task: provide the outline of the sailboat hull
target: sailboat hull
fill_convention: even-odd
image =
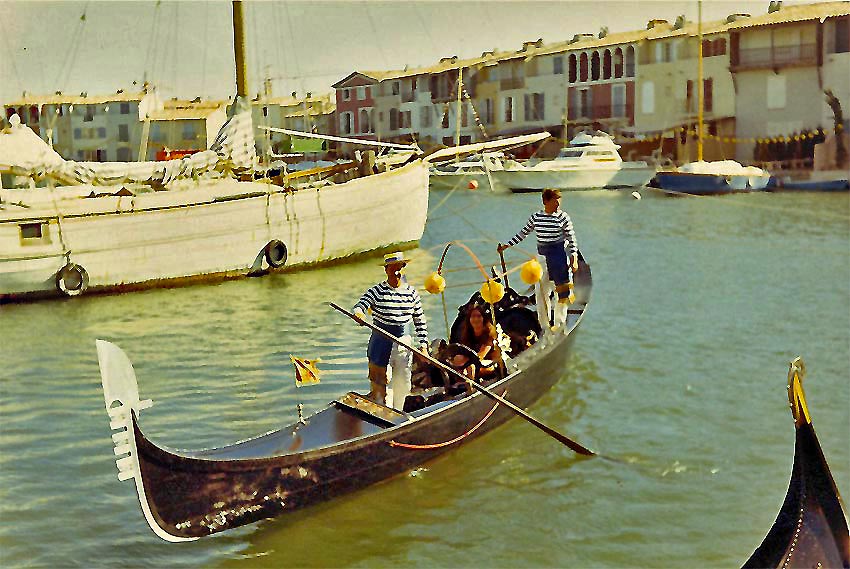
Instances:
[[[283,270],[327,262],[355,255],[414,244],[420,239],[426,222],[428,197],[428,169],[420,160],[401,168],[317,189],[287,190],[267,183],[230,180],[188,181],[167,191],[85,198],[88,188],[25,191],[9,190],[5,202],[22,201],[30,207],[7,207],[0,217],[0,302],[61,294],[57,273],[70,262],[86,271],[87,292],[124,290],[174,285],[201,280],[232,278],[265,272],[271,268],[263,252],[270,241],[281,241],[288,254]],[[104,192],[104,187],[90,188],[94,192]]]
[[[655,187],[672,192],[693,195],[714,195],[765,190],[769,179],[767,176],[706,174],[686,172],[659,172],[655,177],[652,184]]]

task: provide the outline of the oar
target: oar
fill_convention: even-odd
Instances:
[[[426,359],[435,365],[469,383],[478,391],[488,397],[504,405],[509,409],[530,423],[579,454],[590,456],[595,456],[594,452],[569,438],[531,416],[523,410],[504,398],[492,392],[426,353],[421,351],[382,329],[364,320],[357,318],[354,314],[334,303],[330,302],[331,307],[344,314],[359,324],[364,325],[403,347],[408,349]]]

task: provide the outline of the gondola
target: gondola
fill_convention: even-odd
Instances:
[[[156,535],[170,542],[191,540],[290,512],[367,486],[408,471],[499,426],[538,400],[563,375],[576,335],[589,302],[592,285],[591,269],[581,257],[575,279],[576,300],[570,307],[565,327],[551,328],[546,321],[536,342],[508,361],[502,377],[489,381],[485,391],[457,394],[409,413],[371,402],[361,395],[351,391],[310,417],[278,430],[220,448],[194,451],[176,451],[156,444],[144,434],[139,424],[139,412],[153,403],[140,400],[135,374],[127,356],[117,346],[103,340],[96,340],[107,411],[110,417],[120,480],[134,479],[144,517]],[[496,310],[496,322],[518,314],[537,318],[535,310],[519,305]],[[521,297],[510,288],[504,299]],[[494,402],[492,398],[501,396],[509,402]]]
[[[802,386],[802,380],[805,375],[805,365],[800,357],[790,363],[788,394],[796,431],[795,452],[790,483],[783,505],[772,527],[761,544],[743,566],[744,569],[755,568],[850,568],[850,540],[847,521],[840,496],[814,430]]]

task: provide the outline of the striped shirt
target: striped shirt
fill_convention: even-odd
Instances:
[[[406,283],[402,283],[398,288],[393,288],[385,281],[368,289],[353,308],[354,312],[358,309],[364,312],[371,307],[373,319],[384,324],[395,325],[406,325],[412,320],[415,326],[416,333],[419,343],[427,343],[427,326],[419,294],[415,288]]]
[[[569,252],[574,255],[578,251],[572,222],[568,214],[558,208],[554,213],[550,214],[543,211],[533,213],[524,227],[506,244],[513,247],[520,242],[534,230],[536,234],[538,245],[543,245],[563,242],[567,242]]]

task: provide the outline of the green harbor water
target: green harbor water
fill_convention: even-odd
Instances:
[[[183,288],[0,307],[0,567],[642,567],[738,567],[762,540],[782,504],[791,470],[795,434],[785,391],[788,361],[803,355],[809,372],[805,385],[813,421],[839,489],[850,495],[850,201],[848,194],[756,194],[703,198],[629,197],[628,192],[565,192],[562,206],[572,215],[582,251],[593,269],[595,288],[570,364],[557,385],[529,410],[533,415],[585,445],[624,462],[580,458],[518,418],[411,473],[315,507],[183,545],[163,542],[146,527],[132,482],[118,482],[95,350],[96,337],[116,342],[133,360],[141,394],[155,403],[141,414],[141,425],[152,439],[171,448],[205,448],[240,440],[294,422],[299,401],[310,414],[344,391],[365,388],[365,332],[324,305],[330,299],[348,307],[384,273],[375,258],[323,269]],[[428,226],[407,273],[415,284],[435,268],[446,240],[459,239],[472,248],[487,265],[496,263],[495,242],[508,239],[539,204],[539,195],[494,195],[482,190],[432,194]],[[474,291],[478,277],[467,254],[456,246],[446,258],[449,314]],[[296,390],[289,355],[322,358],[322,384]],[[441,299],[422,293],[432,337],[446,334]],[[520,250],[508,250],[509,266],[526,259]]]

